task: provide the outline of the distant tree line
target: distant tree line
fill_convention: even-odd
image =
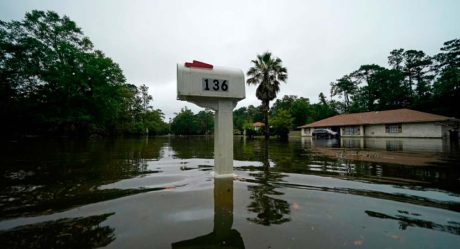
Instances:
[[[152,108],[152,98],[146,85],[137,86],[127,82],[118,64],[95,48],[89,39],[73,21],[52,11],[47,12],[34,10],[26,14],[22,21],[0,21],[0,114],[2,118],[0,129],[3,137],[28,134],[48,134],[86,136],[94,134],[105,135],[132,134],[152,134],[201,135],[214,133],[214,115],[209,109],[195,114],[185,107],[168,123],[164,122],[164,115],[161,110]],[[390,52],[388,59],[389,68],[373,64],[361,66],[356,70],[331,83],[329,101],[323,93],[319,93],[319,102],[312,104],[308,98],[291,95],[275,100],[281,82],[285,82],[287,78],[287,69],[283,67],[281,59],[274,57],[268,52],[257,56],[248,72],[247,84],[257,85],[256,95],[261,101],[261,106],[242,107],[234,111],[234,128],[240,132],[253,130],[253,123],[257,121],[267,123],[270,118],[269,130],[273,134],[285,138],[289,131],[302,125],[341,113],[347,113],[384,110],[404,107],[451,116],[460,117],[460,111],[456,104],[460,96],[460,38],[444,42],[438,54],[430,56],[419,50],[396,49]],[[275,99],[271,109],[269,103]]]
[[[335,102],[328,101],[322,92],[319,96],[320,100],[318,103],[311,104],[308,98],[300,97],[293,95],[286,95],[275,101],[269,112],[271,134],[281,137],[287,136],[288,132],[295,129],[304,124],[329,117],[338,114],[335,107]],[[257,107],[251,106],[236,109],[233,114],[234,128],[243,133],[244,130],[249,130],[253,129],[253,123],[263,121],[262,106]]]
[[[460,94],[460,39],[454,39],[444,43],[439,54],[432,56],[426,55],[423,51],[415,50],[396,49],[390,52],[388,59],[389,69],[375,64],[363,65],[356,70],[331,83],[331,97],[337,97],[342,100],[337,102],[337,112],[344,113],[385,110],[399,108],[408,108],[450,116],[460,117],[460,111],[457,105]]]
[[[362,65],[356,70],[331,83],[330,96],[329,101],[324,94],[320,93],[318,103],[311,104],[308,98],[300,97],[292,95],[277,99],[269,111],[270,121],[270,128],[274,135],[287,136],[287,132],[304,124],[309,123],[342,113],[350,113],[385,110],[401,108],[407,108],[454,117],[460,117],[460,108],[456,107],[460,96],[460,39],[454,39],[444,43],[439,53],[433,56],[426,55],[423,51],[398,49],[391,51],[388,57],[389,69],[375,64]],[[234,122],[235,128],[241,131],[248,129],[253,129],[252,122],[263,121],[262,111],[265,107],[261,106],[257,107],[252,106],[240,108],[234,111]]]
[[[210,110],[201,111],[195,114],[188,108],[184,107],[181,110],[174,118],[171,123],[171,133],[175,135],[204,135],[213,134],[214,128],[214,116],[213,112],[209,111]]]
[[[118,65],[100,51],[95,49],[89,39],[73,21],[52,11],[47,12],[34,10],[26,14],[22,21],[0,21],[0,112],[2,119],[0,126],[0,132],[6,135],[23,134],[59,134],[83,136],[93,134],[107,135],[124,133],[131,134],[144,133],[148,130],[151,134],[162,134],[168,131],[167,124],[163,122],[163,113],[159,110],[153,110],[149,102],[153,99],[148,93],[148,89],[145,85],[138,87],[127,83],[122,71]]]

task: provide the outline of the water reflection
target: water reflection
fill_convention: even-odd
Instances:
[[[169,141],[176,154],[174,155],[178,158],[213,158],[213,137],[209,136],[193,136],[191,137],[184,137],[179,139],[177,138],[171,138]]]
[[[438,231],[451,233],[456,235],[460,235],[460,223],[452,221],[448,221],[448,225],[443,225],[410,216],[418,216],[418,214],[411,214],[406,211],[398,211],[400,214],[393,216],[378,212],[366,210],[365,213],[369,216],[375,218],[395,220],[399,222],[399,227],[401,230],[405,230],[409,227],[416,227],[435,230]]]
[[[453,141],[448,139],[420,138],[366,138],[358,137],[354,138],[350,137],[345,137],[329,139],[317,139],[310,137],[301,137],[302,146],[315,147],[344,148],[364,149],[375,150],[395,151],[414,152],[424,152],[435,153],[444,152],[442,153],[458,152],[458,140]]]
[[[273,197],[283,195],[283,193],[277,190],[276,184],[282,181],[283,175],[278,172],[272,172],[270,168],[269,153],[269,148],[268,141],[263,141],[261,144],[262,156],[261,161],[263,164],[262,170],[249,174],[254,178],[251,182],[256,183],[253,185],[249,185],[248,188],[250,195],[251,202],[247,208],[250,211],[256,213],[256,217],[248,218],[248,221],[267,226],[274,224],[281,224],[290,221],[290,206],[287,201]]]
[[[75,218],[67,218],[28,225],[21,226],[5,231],[0,231],[0,235],[1,247],[10,249],[21,248],[96,248],[108,245],[115,239],[114,229],[108,226],[99,225],[106,220],[110,216],[115,213],[107,213],[107,214]]]
[[[212,138],[200,137],[186,138],[162,137],[145,140],[131,139],[111,141],[67,142],[37,140],[3,147],[0,158],[0,217],[1,241],[14,240],[20,236],[29,242],[38,237],[51,238],[48,234],[64,232],[64,239],[69,228],[62,224],[74,224],[77,236],[85,231],[98,230],[85,241],[98,247],[107,243],[114,248],[140,247],[151,248],[204,248],[208,247],[265,248],[301,247],[308,244],[316,248],[339,248],[361,240],[360,235],[370,238],[361,243],[370,248],[406,248],[395,241],[381,241],[374,245],[365,244],[385,237],[387,233],[395,234],[420,247],[419,237],[434,241],[449,236],[444,245],[458,245],[459,236],[460,188],[459,152],[450,144],[451,152],[432,152],[420,151],[396,140],[382,140],[380,149],[369,149],[369,140],[344,140],[308,141],[299,138],[288,141],[253,139],[235,138],[235,172],[238,176],[235,191],[239,193],[233,197],[233,183],[216,181],[212,190]],[[82,224],[89,215],[108,213],[117,213],[105,222]],[[68,247],[93,247],[68,239]],[[419,158],[434,158],[438,163],[422,164]],[[392,213],[387,210],[411,210],[411,213]],[[55,220],[63,217],[83,217],[74,219]],[[408,158],[408,164],[403,164],[402,156]],[[214,194],[214,211],[212,207],[211,194]],[[7,244],[12,248],[21,246]],[[263,237],[266,245],[259,241]],[[35,226],[34,231],[26,229]]]
[[[244,242],[239,232],[232,228],[233,222],[233,178],[216,178],[214,181],[214,223],[213,230],[211,233],[188,240],[179,241],[179,242],[172,243],[172,248],[245,248]]]
[[[98,190],[98,186],[146,174],[158,173],[159,171],[147,170],[147,162],[151,159],[157,159],[159,155],[159,148],[163,147],[163,142],[158,140],[136,140],[132,139],[112,141],[76,141],[44,140],[40,139],[14,143],[0,144],[1,155],[0,160],[0,220],[13,217],[43,214],[65,210],[73,207],[139,193],[150,190],[144,189],[120,190],[116,189],[106,190]]]

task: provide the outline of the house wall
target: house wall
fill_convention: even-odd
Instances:
[[[401,126],[401,133],[386,133],[385,125],[369,125],[365,126],[365,136],[368,137],[409,137],[432,138],[440,138],[443,134],[442,130],[442,126],[436,123],[403,123]]]
[[[363,148],[383,150],[390,151],[416,151],[420,152],[424,151],[429,152],[437,152],[450,151],[445,146],[446,140],[441,139],[423,138],[341,138],[341,147],[346,148]]]
[[[301,136],[311,136],[311,132],[313,131],[313,128],[302,128],[301,131]]]
[[[311,137],[301,137],[301,143],[304,148],[319,147],[325,147],[359,149],[365,149],[378,150],[393,151],[416,152],[450,152],[455,151],[455,148],[451,147],[452,145],[448,140],[439,138],[438,139],[430,138],[390,138],[378,137],[380,138],[352,137],[348,138],[344,137],[336,139],[314,139]]]
[[[344,135],[344,131],[345,127],[340,127],[340,135],[343,137],[406,137],[429,138],[439,138],[448,136],[448,129],[438,123],[430,122],[432,123],[405,123],[401,124],[401,133],[386,133],[386,129],[384,124],[376,125],[356,126],[354,127],[359,127],[359,134],[351,135]],[[302,128],[301,136],[310,136],[314,128]]]
[[[451,128],[452,127],[446,126],[442,126],[441,129],[443,138],[444,137],[448,137],[450,136],[449,131]]]
[[[363,137],[364,135],[364,129],[365,127],[361,125],[356,125],[358,126],[348,126],[340,127],[340,135],[344,137]],[[350,128],[358,129],[358,132],[355,134],[347,134],[346,129],[347,129]]]

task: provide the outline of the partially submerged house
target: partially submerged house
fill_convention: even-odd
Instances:
[[[301,126],[301,136],[311,136],[314,129],[321,128],[328,128],[339,133],[343,137],[409,137],[430,138],[453,137],[458,137],[458,133],[460,120],[439,115],[423,112],[407,109],[398,109],[394,110],[380,111],[338,115]]]
[[[254,124],[253,122],[252,128],[256,131],[258,131],[264,127],[266,125],[262,122],[255,122]]]

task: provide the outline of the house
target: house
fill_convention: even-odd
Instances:
[[[266,125],[262,122],[257,122],[253,123],[253,128],[255,131],[259,131],[263,127]]]
[[[301,136],[311,136],[313,130],[317,128],[328,128],[339,133],[343,137],[400,137],[413,138],[411,137],[425,138],[458,137],[458,133],[460,120],[439,115],[423,112],[407,109],[398,109],[394,110],[380,111],[346,114],[338,115],[301,126]]]

